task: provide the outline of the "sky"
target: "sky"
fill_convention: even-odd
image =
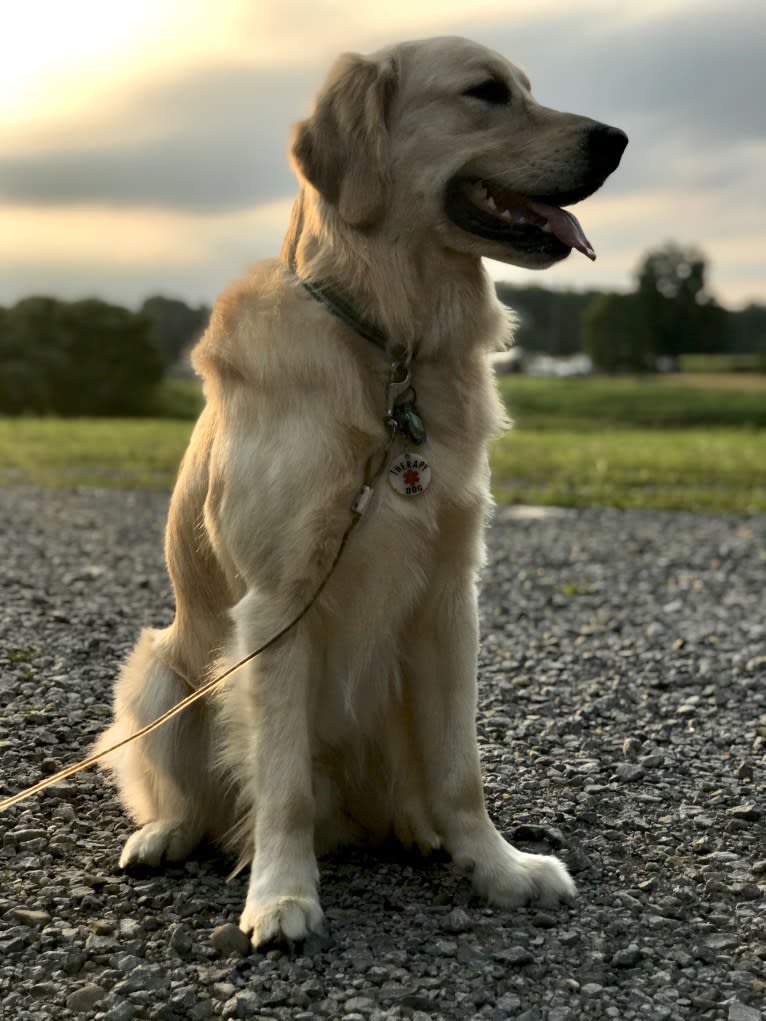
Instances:
[[[708,260],[710,289],[730,309],[766,299],[766,5],[762,0],[644,0],[637,6],[618,0],[441,0],[437,3],[390,0],[385,4],[343,0],[134,0],[128,5],[92,0],[26,0],[4,9],[0,59],[0,304],[10,304],[29,294],[49,294],[69,300],[93,295],[136,308],[148,295],[161,294],[194,303],[211,303],[224,286],[259,258],[278,254],[296,184],[285,154],[291,125],[309,111],[313,94],[338,52],[369,52],[394,41],[437,35],[462,35],[490,46],[527,70],[538,101],[620,126],[631,138],[620,169],[576,212],[599,255],[594,265],[577,253],[543,274],[488,262],[495,279],[560,288],[630,290],[641,257],[670,240],[701,248]]]

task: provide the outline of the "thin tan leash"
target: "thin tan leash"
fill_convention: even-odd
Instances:
[[[143,728],[112,746],[63,769],[28,788],[0,802],[0,813],[87,768],[123,747],[151,733],[216,688],[237,670],[273,646],[303,619],[314,605],[335,571],[350,536],[366,510],[373,492],[373,486],[384,469],[396,435],[396,426],[392,421],[390,434],[377,469],[371,476],[367,472],[369,479],[361,488],[352,507],[352,519],[341,539],[337,552],[329,569],[310,599],[296,617],[260,647],[247,655],[220,675],[201,686]]]

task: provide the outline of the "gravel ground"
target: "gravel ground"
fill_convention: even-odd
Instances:
[[[590,509],[538,515],[501,513],[490,534],[490,561],[483,588],[480,730],[490,811],[503,832],[527,849],[557,850],[576,876],[581,896],[572,908],[505,912],[484,907],[443,860],[424,862],[395,850],[345,853],[322,864],[322,895],[330,932],[293,955],[279,951],[242,957],[233,927],[243,900],[245,877],[226,883],[227,865],[211,853],[157,874],[123,876],[115,865],[128,825],[109,786],[90,771],[8,812],[0,821],[0,1018],[5,1019],[285,1019],[519,1019],[523,1021],[679,1021],[758,1021],[766,995],[764,756],[766,749],[766,519]],[[62,490],[0,489],[0,531],[4,602],[0,646],[2,791],[9,794],[79,757],[107,720],[113,674],[143,623],[165,624],[172,610],[161,554],[165,494]]]

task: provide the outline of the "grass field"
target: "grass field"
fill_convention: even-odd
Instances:
[[[23,418],[19,419],[0,419],[0,482],[28,482],[47,485],[92,485],[114,487],[166,488],[172,486],[178,465],[193,425],[191,420],[157,419],[92,419]]]
[[[612,378],[601,376],[554,379],[512,375],[501,378],[499,386],[518,429],[571,429],[578,432],[602,431],[606,428],[641,428],[653,431],[694,427],[766,429],[766,375],[674,375]]]
[[[517,428],[492,444],[493,484],[498,501],[582,506],[595,505],[752,513],[766,511],[766,376],[697,374],[635,380],[627,378],[543,379],[514,376],[499,381]],[[0,482],[166,488],[171,486],[200,401],[195,384],[172,382],[163,393],[156,418],[83,420],[41,419],[0,419]]]
[[[747,513],[766,511],[766,431],[698,428],[670,431],[614,428],[603,432],[592,430],[577,433],[570,430],[517,431],[495,443],[492,459],[494,493],[499,502],[584,506],[597,505],[625,508],[678,509],[702,511],[736,511]]]

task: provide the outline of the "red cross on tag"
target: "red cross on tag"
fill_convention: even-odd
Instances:
[[[430,467],[423,457],[417,454],[404,453],[391,463],[388,473],[388,479],[393,489],[402,495],[409,496],[415,496],[425,491],[431,482],[431,471]]]

